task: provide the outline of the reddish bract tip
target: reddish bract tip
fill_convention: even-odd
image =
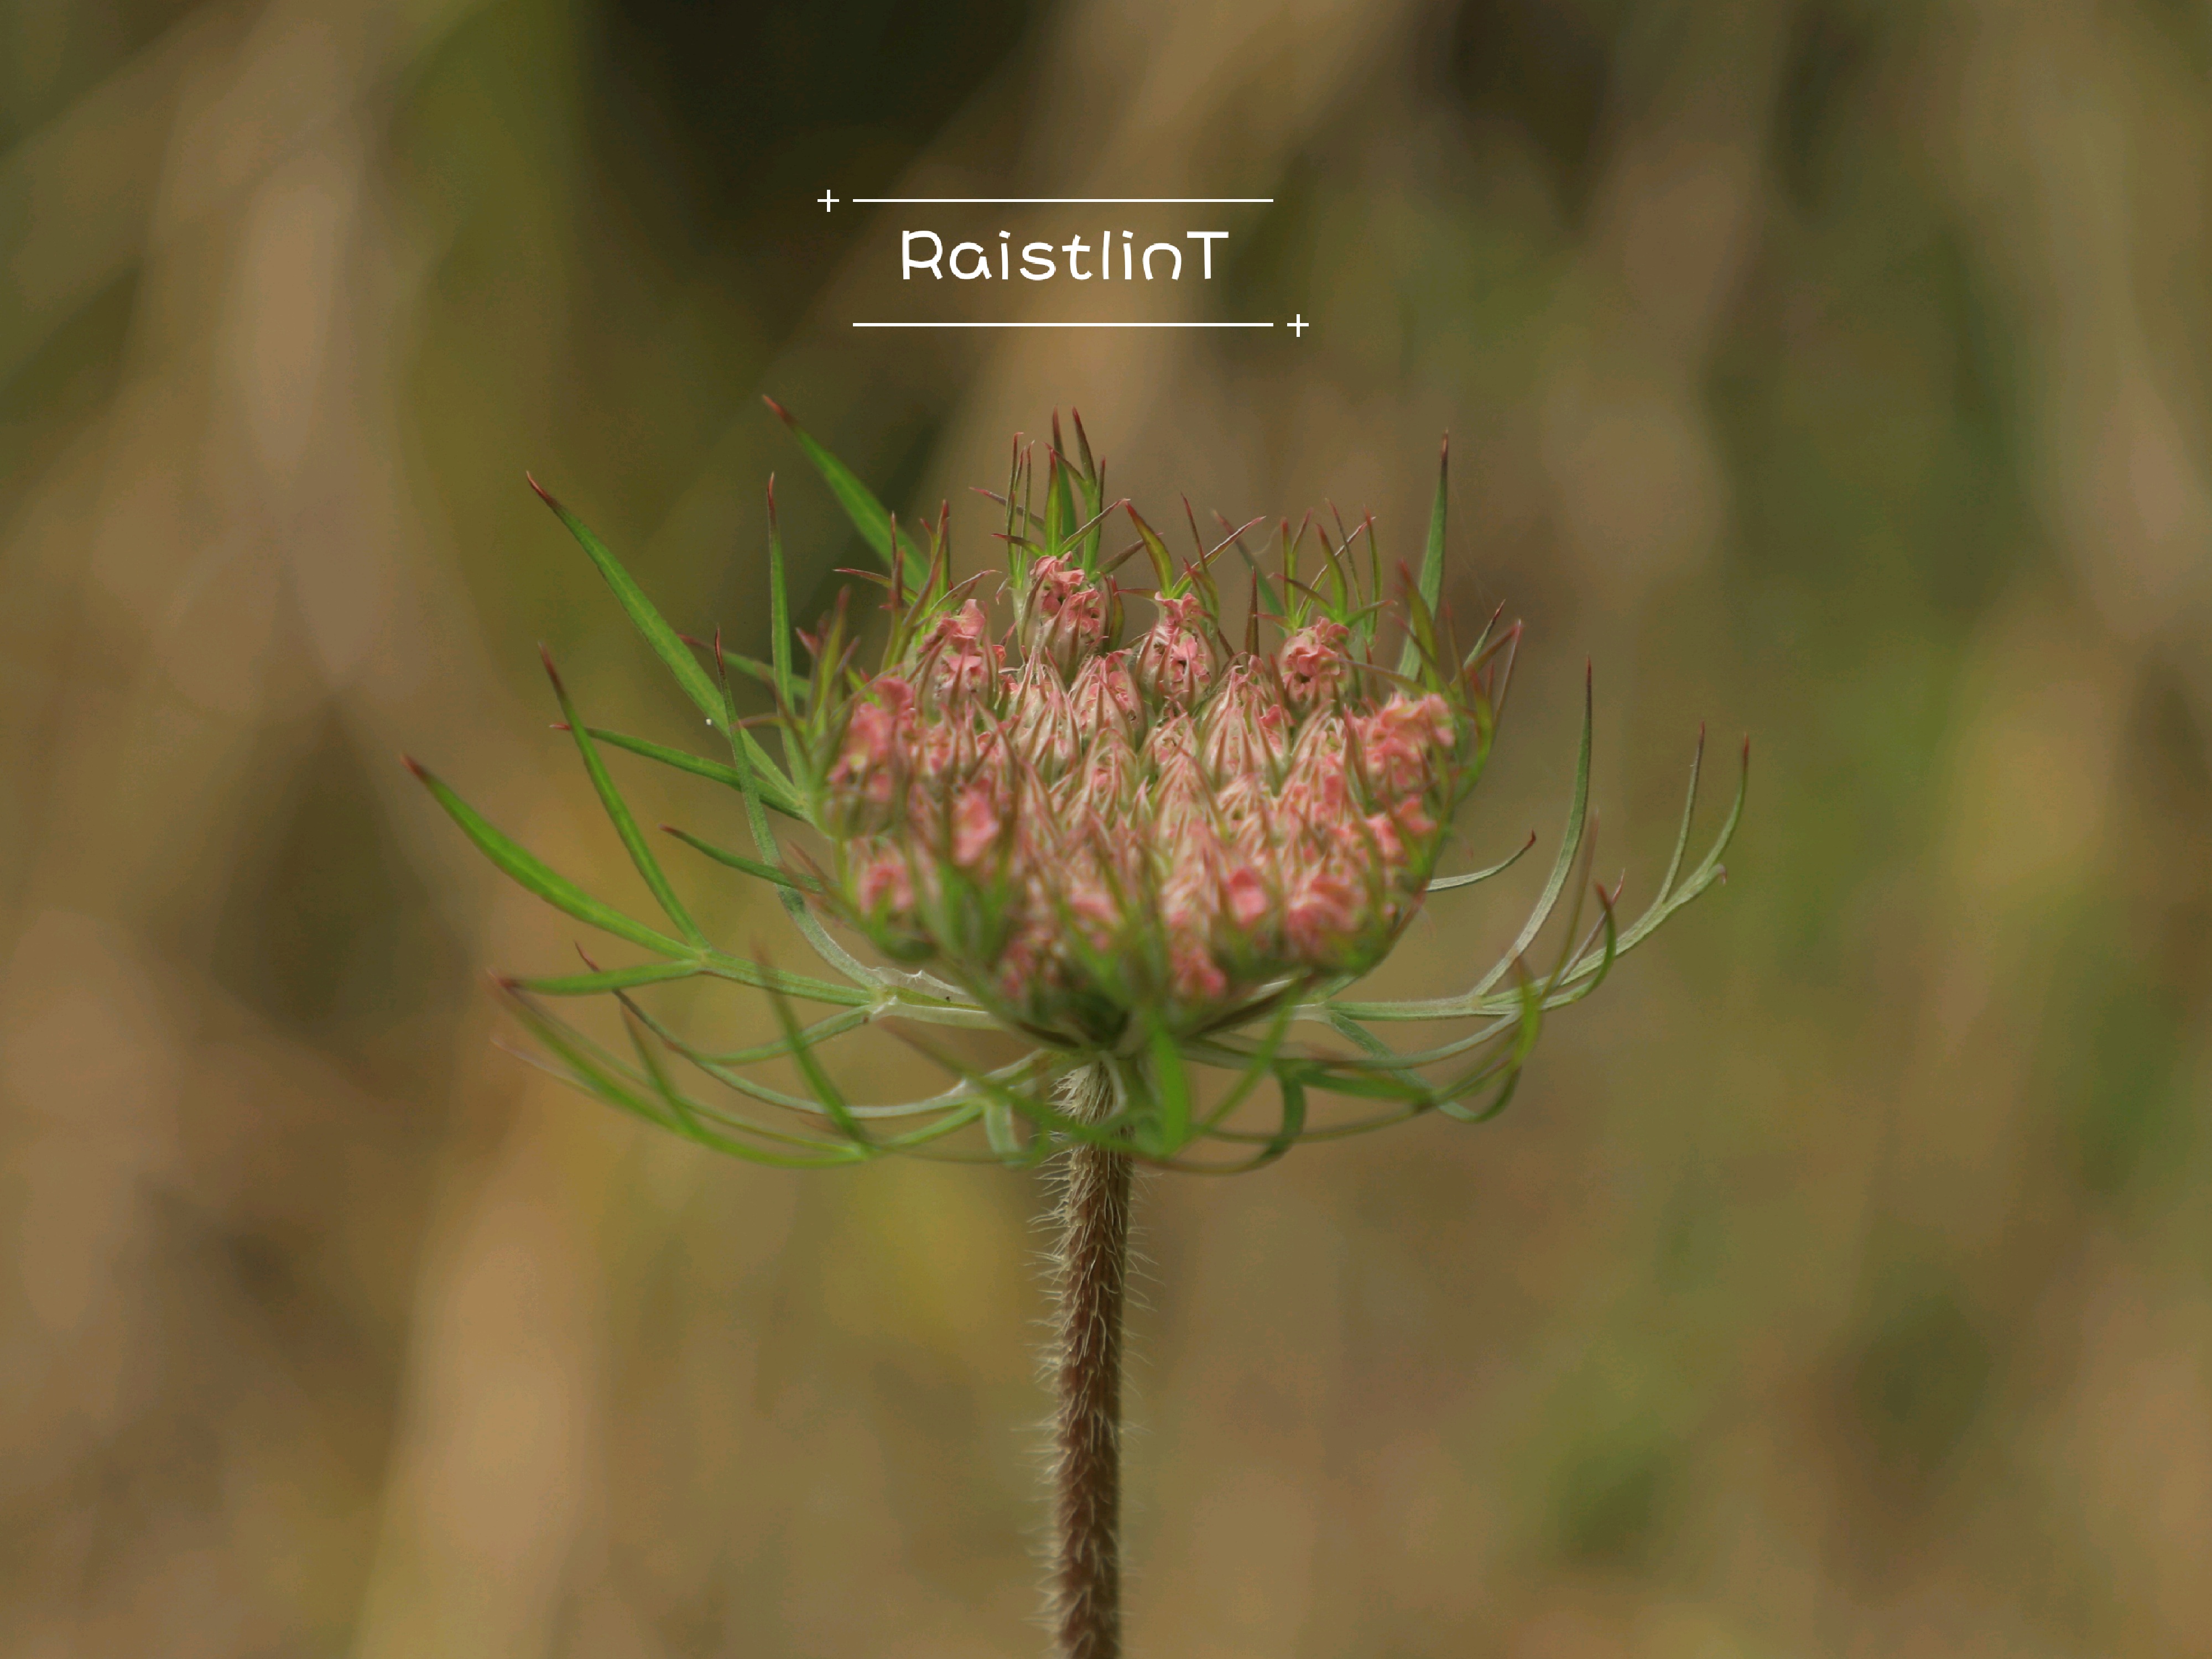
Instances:
[[[544,503],[557,512],[561,511],[559,502],[529,471],[526,471],[526,482]]]
[[[426,768],[411,756],[403,752],[401,758],[403,763],[410,772],[420,780],[428,781],[429,775]]]
[[[796,427],[795,418],[783,406],[774,398],[763,394],[763,401],[776,416],[788,426]]]
[[[514,976],[493,971],[486,975],[495,991],[507,994],[514,994],[519,991],[521,981]]]

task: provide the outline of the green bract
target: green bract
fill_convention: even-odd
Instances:
[[[1498,960],[1460,994],[1395,1003],[1346,1000],[1427,896],[1475,884],[1510,866],[1436,876],[1452,816],[1486,759],[1519,635],[1492,622],[1462,651],[1441,611],[1447,473],[1442,465],[1421,567],[1388,602],[1371,526],[1282,525],[1277,568],[1263,573],[1235,527],[1180,562],[1127,502],[1110,502],[1079,418],[1071,456],[1055,416],[1040,500],[1030,452],[1018,442],[1002,510],[1012,629],[994,644],[974,580],[951,580],[947,514],[914,537],[837,461],[777,409],[884,568],[890,623],[878,669],[858,671],[843,602],[795,659],[772,482],[769,495],[769,662],[688,644],[580,521],[546,497],[728,750],[714,760],[586,725],[547,659],[560,710],[597,794],[665,921],[643,922],[590,896],[508,840],[419,766],[436,800],[501,868],[552,905],[648,953],[637,965],[501,982],[556,1075],[604,1100],[714,1148],[769,1164],[843,1164],[895,1152],[1028,1166],[1073,1141],[1103,1146],[1173,1169],[1223,1174],[1265,1165],[1299,1142],[1352,1134],[1433,1111],[1480,1122],[1506,1105],[1547,1012],[1588,996],[1622,955],[1716,881],[1742,807],[1742,786],[1711,850],[1685,872],[1704,740],[1670,863],[1651,906],[1626,927],[1588,872],[1589,690],[1566,830],[1535,908]],[[771,887],[829,975],[794,975],[716,947],[694,921],[612,781],[609,747],[715,781],[740,798],[752,848],[741,853],[672,828],[687,847]],[[728,980],[769,994],[781,1040],[727,1053],[701,1049],[649,1009],[650,987],[694,977]],[[880,1023],[944,1067],[944,1091],[895,1105],[848,1102],[823,1060],[834,1038]],[[1035,1045],[1024,1058],[986,1073],[942,1052],[920,1029],[933,1024],[1000,1029]],[[619,1000],[630,1052],[614,1054],[553,1013],[554,1000],[598,994]],[[1123,646],[1124,596],[1112,573],[1141,552],[1153,576],[1152,629]],[[1244,561],[1249,602],[1240,647],[1224,633],[1217,562],[1232,547]],[[774,750],[737,713],[731,668],[763,684],[775,704]],[[1113,1083],[1109,1110],[1078,1117],[1060,1103],[1069,1073],[1097,1065]],[[1374,1027],[1416,1020],[1462,1024],[1447,1041],[1396,1049]],[[1316,1091],[1376,1103],[1348,1121],[1308,1122]],[[1572,887],[1559,951],[1541,972],[1527,955]],[[806,1092],[770,1087],[747,1068],[789,1059]],[[819,837],[821,858],[778,841],[775,815]],[[777,1113],[750,1116],[697,1093],[702,1081]],[[1124,508],[1138,540],[1110,555],[1104,530]],[[896,966],[861,959],[830,933],[827,917]],[[1217,1098],[1199,1086],[1203,1070],[1228,1074]],[[1246,1127],[1265,1091],[1274,1113]],[[1319,556],[1300,570],[1309,530]]]

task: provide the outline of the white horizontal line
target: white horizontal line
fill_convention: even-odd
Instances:
[[[1272,328],[1277,325],[1271,321],[855,321],[851,325],[856,328],[901,329],[905,328],[953,328],[973,329],[1012,328]]]
[[[960,197],[957,198],[850,198],[854,204],[1272,204],[1274,198],[994,198]]]

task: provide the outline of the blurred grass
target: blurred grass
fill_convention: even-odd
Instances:
[[[2212,581],[2205,437],[2212,15],[2196,4],[1547,0],[1249,7],[702,8],[659,0],[0,3],[0,1146],[13,1272],[0,1286],[0,1652],[30,1655],[1000,1654],[1028,1646],[1036,1189],[1000,1174],[897,1167],[807,1179],[709,1164],[545,1086],[499,1053],[481,970],[562,960],[570,930],[478,866],[395,763],[418,751],[562,866],[623,891],[620,855],[553,734],[531,647],[549,639],[596,717],[673,739],[687,718],[519,475],[535,468],[621,550],[672,617],[762,648],[761,483],[781,469],[800,599],[818,608],[853,547],[756,397],[775,392],[910,513],[1000,474],[1006,437],[1072,400],[1138,500],[1292,514],[1325,496],[1378,510],[1388,548],[1411,550],[1439,428],[1459,460],[1455,607],[1508,604],[1532,629],[1496,770],[1463,823],[1474,855],[1555,822],[1585,655],[1596,662],[1604,847],[1649,883],[1698,720],[1755,738],[1754,799],[1731,880],[1553,1032],[1512,1113],[1477,1133],[1439,1123],[1295,1158],[1250,1182],[1152,1185],[1133,1454],[1134,1650],[1212,1655],[2161,1655],[2193,1650],[2212,1614],[2198,1562],[2212,1517]],[[898,222],[811,201],[866,194],[1257,194],[1216,307],[1318,319],[1304,339],[852,338]],[[1516,917],[1509,896],[1441,899],[1391,975],[1450,977]],[[741,940],[772,921],[734,895],[705,911]]]

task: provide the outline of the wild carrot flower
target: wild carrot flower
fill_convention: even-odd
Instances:
[[[1479,1122],[1505,1105],[1547,1013],[1588,995],[1623,954],[1717,880],[1743,794],[1705,857],[1683,872],[1698,774],[1657,896],[1632,926],[1587,877],[1588,699],[1566,830],[1534,910],[1493,964],[1459,993],[1394,1003],[1347,999],[1432,896],[1495,877],[1521,854],[1465,874],[1438,876],[1459,810],[1487,760],[1521,633],[1492,619],[1464,645],[1440,609],[1446,520],[1442,470],[1419,572],[1387,586],[1372,520],[1280,520],[1265,563],[1247,548],[1259,520],[1177,556],[1127,501],[1110,501],[1079,418],[1072,453],[1055,418],[1042,481],[1018,439],[1000,509],[1003,571],[954,580],[948,512],[910,533],[804,431],[793,431],[881,563],[881,648],[871,669],[856,665],[861,623],[842,604],[794,653],[772,483],[769,500],[769,659],[757,662],[678,635],[592,532],[547,496],[636,625],[728,747],[726,763],[584,724],[555,675],[561,714],[599,799],[666,921],[644,922],[592,897],[513,842],[419,767],[437,800],[503,870],[573,917],[644,951],[645,961],[502,983],[557,1074],[601,1098],[715,1149],[785,1166],[850,1164],[894,1152],[1030,1165],[1073,1148],[1063,1217],[1060,1559],[1054,1571],[1063,1653],[1113,1653],[1115,1365],[1129,1164],[1222,1173],[1264,1166],[1296,1145],[1435,1113]],[[793,973],[712,944],[681,900],[607,770],[610,747],[720,782],[737,793],[753,847],[744,854],[672,830],[705,856],[769,884],[831,977]],[[873,1024],[895,1029],[946,1070],[944,1090],[904,1103],[852,1103],[822,1058],[826,1043]],[[653,987],[701,977],[766,990],[781,1038],[735,1051],[703,1048],[651,1009]],[[965,1065],[916,1035],[927,1024],[994,1028],[1025,1040],[1024,1057],[992,1070]],[[550,1012],[554,1000],[596,994],[619,1000],[629,1053],[606,1048]],[[1394,1048],[1376,1026],[1453,1021],[1463,1029],[1425,1048]],[[1528,954],[1571,886],[1565,938],[1547,970]],[[1370,1103],[1347,1121],[1308,1121],[1316,1092]],[[762,1119],[700,1095],[689,1075],[784,1115]],[[763,685],[773,714],[743,719],[732,672]],[[793,1061],[805,1092],[775,1086],[750,1068]],[[1140,554],[1149,587],[1123,587],[1117,574]],[[1272,1084],[1273,1121],[1245,1120]],[[1135,541],[1114,552],[1106,535],[1124,521]],[[787,849],[774,816],[807,837]],[[830,1011],[802,1025],[796,1002]],[[1225,1074],[1208,1098],[1198,1072]]]

